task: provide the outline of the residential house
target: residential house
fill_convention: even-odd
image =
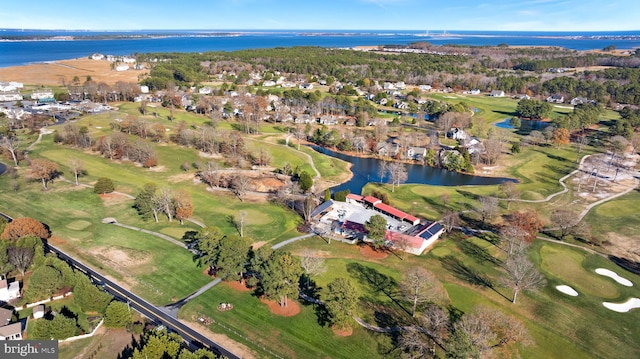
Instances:
[[[121,71],[125,71],[129,70],[129,65],[127,64],[120,64],[115,67],[115,70],[121,72]]]
[[[0,82],[0,92],[15,92],[19,90],[17,89],[21,89],[25,87],[24,86],[23,83],[21,83],[12,81],[10,82]]]
[[[10,283],[4,278],[0,280],[0,301],[6,302],[20,297],[20,285],[18,281],[14,281]]]
[[[94,60],[104,60],[105,58],[106,57],[102,54],[98,53],[95,53],[91,55],[91,59]]]
[[[415,160],[421,160],[425,157],[427,153],[427,149],[424,147],[410,147],[407,151],[407,158]]]
[[[347,126],[355,126],[356,124],[356,119],[352,117],[350,117],[346,119],[345,124]]]
[[[338,123],[338,118],[334,116],[330,116],[326,115],[328,116],[322,116],[319,121],[320,124],[327,125],[337,125]]]
[[[145,85],[141,85],[140,88],[140,92],[143,94],[148,94],[149,92],[149,87]]]
[[[306,114],[301,114],[297,115],[294,121],[294,123],[299,124],[309,124],[315,122],[315,120],[310,115]]]
[[[198,93],[203,95],[207,95],[211,94],[213,90],[212,89],[211,87],[206,86],[199,89],[198,88]]]
[[[264,81],[262,85],[264,87],[272,87],[276,86],[276,82],[271,80],[266,80],[268,81]]]
[[[384,82],[383,85],[383,89],[386,90],[396,90],[396,86],[393,84],[389,82]]]
[[[505,92],[501,90],[492,90],[489,96],[492,97],[503,97],[505,96]]]
[[[479,139],[475,137],[472,137],[468,139],[463,141],[463,146],[468,149],[466,150],[471,154],[481,154],[485,152],[485,148],[484,145]]]
[[[587,103],[591,102],[590,101],[590,100],[584,97],[575,97],[577,98],[573,98],[570,102],[571,105],[575,106]]]
[[[396,88],[400,90],[402,90],[406,89],[406,84],[402,81],[398,81],[397,83],[396,81],[395,88]]]
[[[22,95],[21,95],[16,91],[12,91],[14,92],[0,92],[0,102],[17,101],[22,101],[23,99]]]
[[[381,142],[376,145],[376,148],[378,155],[385,157],[392,157],[396,156],[399,152],[400,149],[398,145],[396,144],[389,143],[385,142]]]
[[[467,133],[463,130],[459,128],[451,128],[449,132],[447,133],[447,137],[454,139],[458,141],[463,141],[468,137]]]
[[[552,96],[547,97],[546,101],[552,103],[562,103],[564,102],[564,98],[562,95],[556,94],[550,95]]]
[[[378,102],[379,104],[383,106],[387,105],[388,101],[388,99],[386,98],[381,98]]]
[[[13,311],[5,308],[0,308],[0,340],[22,340],[22,324],[19,322],[15,323],[11,323]]]
[[[31,99],[33,100],[37,100],[39,102],[46,102],[50,100],[54,100],[54,94],[52,90],[48,88],[44,88],[42,89],[34,90],[31,95]]]
[[[418,87],[420,91],[430,91],[432,88],[432,86],[430,85],[419,85]]]
[[[298,86],[300,87],[298,88],[302,89],[309,90],[313,89],[313,85],[309,83],[304,83]]]

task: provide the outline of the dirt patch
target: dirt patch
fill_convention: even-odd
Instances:
[[[335,335],[343,337],[351,336],[353,333],[353,328],[349,327],[347,328],[343,328],[331,327],[332,331]]]
[[[381,250],[375,250],[372,246],[368,245],[362,245],[359,249],[361,255],[365,257],[365,258],[374,259],[383,259],[387,257],[388,257],[389,253],[387,251]]]
[[[76,75],[82,83],[86,80],[87,76],[91,76],[92,80],[98,83],[103,82],[109,85],[114,85],[119,81],[134,83],[138,83],[138,77],[142,74],[148,73],[148,70],[138,70],[116,71],[111,69],[111,62],[104,60],[92,60],[85,58],[66,60],[45,63],[41,63],[4,68],[0,69],[0,77],[5,81],[15,81],[27,84],[51,86],[58,86],[70,83]]]
[[[252,247],[254,250],[259,248],[266,244],[268,242],[264,241],[260,241],[258,242],[254,242],[252,246]]]
[[[187,181],[193,181],[195,177],[195,173],[183,173],[185,174],[181,174],[170,176],[168,179],[169,182],[175,183]]]
[[[105,206],[108,206],[120,204],[131,200],[126,196],[122,194],[118,193],[109,193],[105,194],[99,194],[100,198],[104,201]]]
[[[47,241],[49,243],[55,245],[63,245],[67,243],[67,240],[62,239],[61,237],[57,236],[53,235],[55,236],[51,236]]]
[[[268,305],[269,308],[272,313],[280,316],[289,317],[294,316],[300,313],[301,309],[299,304],[293,300],[289,300],[287,306],[280,306],[278,302],[272,300],[268,300],[264,298],[260,298],[261,302]]]
[[[221,345],[233,353],[242,358],[249,359],[254,359],[258,357],[256,353],[246,346],[231,339],[225,335],[221,334],[213,333],[206,327],[195,321],[189,321],[179,320],[182,322],[192,327],[204,336]]]
[[[230,282],[223,282],[231,288],[235,290],[243,292],[247,292],[252,291],[252,289],[247,287],[246,284],[246,282],[232,281]]]
[[[102,259],[110,263],[112,268],[133,268],[147,264],[153,257],[146,251],[138,250],[127,248],[123,248],[116,246],[109,246],[107,247],[97,247],[90,250],[89,251],[94,257]]]
[[[640,236],[627,237],[614,232],[610,232],[605,234],[605,241],[603,247],[611,254],[618,257],[628,259],[636,262],[640,262],[640,249],[638,245],[640,242]]]
[[[127,346],[131,345],[132,339],[132,334],[126,331],[126,329],[109,329],[101,326],[96,332],[92,339],[80,352],[74,353],[76,358],[113,358],[116,354],[120,354]],[[60,342],[60,348],[62,349],[66,346],[73,346],[75,342]],[[139,340],[139,335],[133,335],[135,340]],[[78,349],[73,347],[71,348]]]

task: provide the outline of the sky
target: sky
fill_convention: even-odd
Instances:
[[[531,31],[609,31],[640,30],[640,1],[636,0],[453,0],[155,0],[80,0],[30,0],[26,2],[16,1],[4,1],[0,8],[0,28],[87,30],[140,30],[144,29],[195,30],[288,30],[292,29],[305,30],[423,30],[452,32],[456,30]]]

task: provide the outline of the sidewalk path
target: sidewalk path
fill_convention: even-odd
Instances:
[[[105,223],[115,225],[124,228],[152,235],[166,240],[174,244],[184,248],[188,249],[185,244],[169,236],[161,233],[151,231],[136,227],[120,223],[116,221],[102,221]]]
[[[272,249],[275,250],[280,248],[284,246],[294,242],[300,240],[311,237],[317,235],[314,233],[310,233],[301,236],[295,237],[279,243],[273,246]]]

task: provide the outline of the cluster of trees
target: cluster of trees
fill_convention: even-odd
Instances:
[[[550,103],[532,99],[523,99],[518,102],[516,109],[516,115],[522,118],[537,120],[548,118],[551,113],[552,109],[552,105]]]
[[[152,144],[147,141],[140,139],[131,140],[125,133],[117,132],[109,135],[100,137],[96,142],[94,148],[97,151],[103,156],[112,160],[126,159],[140,164],[144,167],[148,168],[156,166],[158,163],[157,155]]]
[[[169,359],[222,359],[223,357],[217,355],[206,349],[199,349],[192,352],[187,346],[182,337],[175,333],[170,333],[165,329],[157,329],[147,330],[138,342],[135,343],[131,353],[127,353],[121,356],[121,358],[134,359],[162,358]]]
[[[198,253],[196,259],[200,265],[208,266],[220,277],[226,280],[244,280],[247,273],[252,273],[246,283],[256,288],[259,293],[278,301],[282,306],[286,306],[289,298],[297,298],[299,285],[303,270],[299,259],[288,252],[280,251],[274,251],[265,245],[256,250],[252,249],[252,238],[235,235],[225,235],[218,227],[204,227],[194,235],[195,249]]]
[[[5,277],[14,270],[19,272],[24,280],[27,271],[32,271],[24,291],[23,296],[28,303],[46,299],[65,291],[74,291],[74,301],[84,312],[96,312],[104,314],[113,298],[108,294],[92,283],[84,273],[75,271],[65,262],[59,259],[53,254],[44,254],[43,239],[49,238],[50,233],[44,224],[32,218],[25,217],[16,219],[8,223],[4,218],[0,218],[0,229],[2,233],[0,241],[0,275]],[[64,310],[56,314],[49,313],[44,319],[34,322],[31,327],[29,337],[35,339],[63,339],[80,333],[83,329],[78,325],[76,316],[68,310]]]
[[[72,99],[81,100],[87,99],[94,102],[121,101],[128,101],[132,102],[140,93],[140,86],[136,83],[119,81],[114,85],[110,85],[103,82],[97,82],[93,80],[88,75],[85,82],[81,84],[80,80],[77,76],[72,79],[71,83],[65,84],[69,89],[68,93],[56,93],[55,97],[57,101],[67,101]]]
[[[155,183],[146,183],[136,197],[134,205],[140,216],[145,220],[155,219],[156,224],[159,220],[159,214],[165,214],[170,223],[175,218],[181,223],[192,215],[194,210],[190,195],[185,191],[175,191],[168,187],[159,188]]]

